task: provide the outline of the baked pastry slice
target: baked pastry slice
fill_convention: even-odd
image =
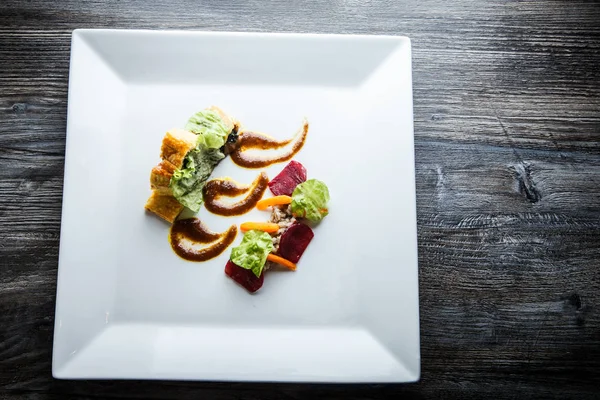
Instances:
[[[151,169],[150,184],[152,192],[145,206],[147,210],[172,223],[186,206],[193,211],[198,211],[203,201],[202,196],[202,188],[214,168],[235,146],[237,139],[238,122],[217,107],[213,106],[193,115],[186,125],[186,129],[171,129],[165,135],[162,142],[160,156],[162,161]]]

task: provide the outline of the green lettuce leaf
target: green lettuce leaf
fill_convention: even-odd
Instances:
[[[246,232],[240,245],[233,248],[230,257],[231,261],[242,268],[251,270],[257,277],[260,277],[268,255],[273,249],[272,237],[266,232],[255,230],[251,230]]]
[[[292,194],[291,210],[294,215],[300,218],[304,218],[312,222],[318,222],[328,215],[327,204],[330,199],[328,188],[323,182],[316,179],[310,179],[296,186]]]
[[[226,156],[218,149],[210,149],[200,145],[196,149],[192,150],[188,153],[181,169],[175,171],[170,181],[170,187],[175,198],[184,206],[195,212],[199,211],[203,202],[202,190],[206,181],[207,181],[216,165]]]
[[[195,164],[194,159],[189,152],[185,159],[183,164],[183,168],[176,170],[173,174],[173,178],[177,180],[181,180],[193,178],[195,169]]]
[[[219,149],[224,145],[230,132],[218,114],[209,110],[202,110],[193,115],[188,121],[185,127],[186,130],[198,134],[198,144],[210,149]]]

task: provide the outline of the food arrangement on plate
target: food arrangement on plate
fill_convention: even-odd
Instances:
[[[328,214],[329,191],[324,183],[316,179],[307,179],[307,171],[301,163],[292,159],[303,147],[308,133],[309,123],[304,119],[301,127],[291,139],[277,140],[267,135],[246,129],[236,120],[217,107],[213,106],[193,115],[183,129],[170,129],[163,138],[160,156],[162,161],[151,170],[150,181],[152,192],[144,208],[172,224],[169,239],[175,253],[186,260],[200,262],[215,258],[231,245],[237,236],[238,226],[232,225],[224,232],[213,232],[198,218],[177,219],[185,207],[196,213],[204,206],[211,213],[223,216],[242,215],[255,208],[271,212],[267,221],[253,221],[242,223],[239,228],[244,234],[241,244],[232,248],[230,258],[225,267],[225,274],[253,294],[263,285],[265,272],[279,266],[293,271],[314,236],[312,228]],[[240,167],[256,169],[264,168],[276,163],[290,161],[276,177],[270,180],[263,170],[250,184],[242,184],[228,177],[210,179],[214,168],[228,156]],[[256,150],[280,150],[277,154],[264,157],[256,156]],[[241,196],[240,200],[230,203],[222,202],[223,198]],[[263,198],[267,187],[274,196]],[[255,150],[252,156],[248,150]]]

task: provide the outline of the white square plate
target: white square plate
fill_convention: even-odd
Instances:
[[[78,30],[73,33],[70,72],[66,158],[52,375],[58,378],[161,379],[340,382],[405,382],[418,380],[420,373],[417,255],[410,40],[400,37],[95,30]],[[167,241],[169,226],[142,208],[150,192],[149,172],[159,159],[160,142],[167,129],[183,126],[192,113],[215,104],[245,124],[279,138],[291,137],[306,116],[311,125],[305,147],[295,158],[306,166],[309,177],[326,181],[331,191],[330,214],[315,230],[315,236],[295,272],[268,272],[263,288],[252,296],[223,274],[230,249],[208,263],[191,263],[176,257]],[[215,232],[245,220],[266,220],[265,214],[257,211],[235,218],[217,217],[202,209],[198,216]],[[213,177],[228,176],[249,184],[259,171],[238,168],[228,158],[215,169]],[[272,179],[285,165],[277,163],[266,171]]]

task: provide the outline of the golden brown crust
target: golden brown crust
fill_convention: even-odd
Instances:
[[[178,168],[167,160],[163,160],[156,166],[159,166],[166,171],[171,174],[173,174]]]
[[[169,184],[173,173],[163,167],[163,162],[152,169],[150,178],[151,188],[160,192],[165,193],[171,194],[171,189],[169,188]]]
[[[153,190],[151,195],[145,205],[145,209],[157,215],[172,224],[174,221],[184,208],[172,195],[159,192],[160,191]]]
[[[197,141],[197,135],[191,132],[181,129],[173,129],[168,131],[163,139],[161,149],[161,158],[168,161],[176,167],[177,169],[182,167],[184,159],[189,151],[196,147]]]
[[[196,146],[197,136],[190,132],[179,129],[172,129],[166,133],[161,146],[161,155],[162,161],[152,169],[150,179],[151,188],[163,194],[172,194],[172,190],[168,187],[172,176],[175,171],[183,166],[183,162],[188,152]]]
[[[172,196],[172,192],[169,185],[174,172],[183,166],[184,160],[189,151],[196,147],[197,136],[190,132],[180,129],[173,129],[168,131],[163,139],[161,147],[161,155],[162,161],[152,169],[150,177],[150,185],[153,190],[145,206],[146,210],[154,213],[168,222],[172,223],[182,211],[184,206]]]

